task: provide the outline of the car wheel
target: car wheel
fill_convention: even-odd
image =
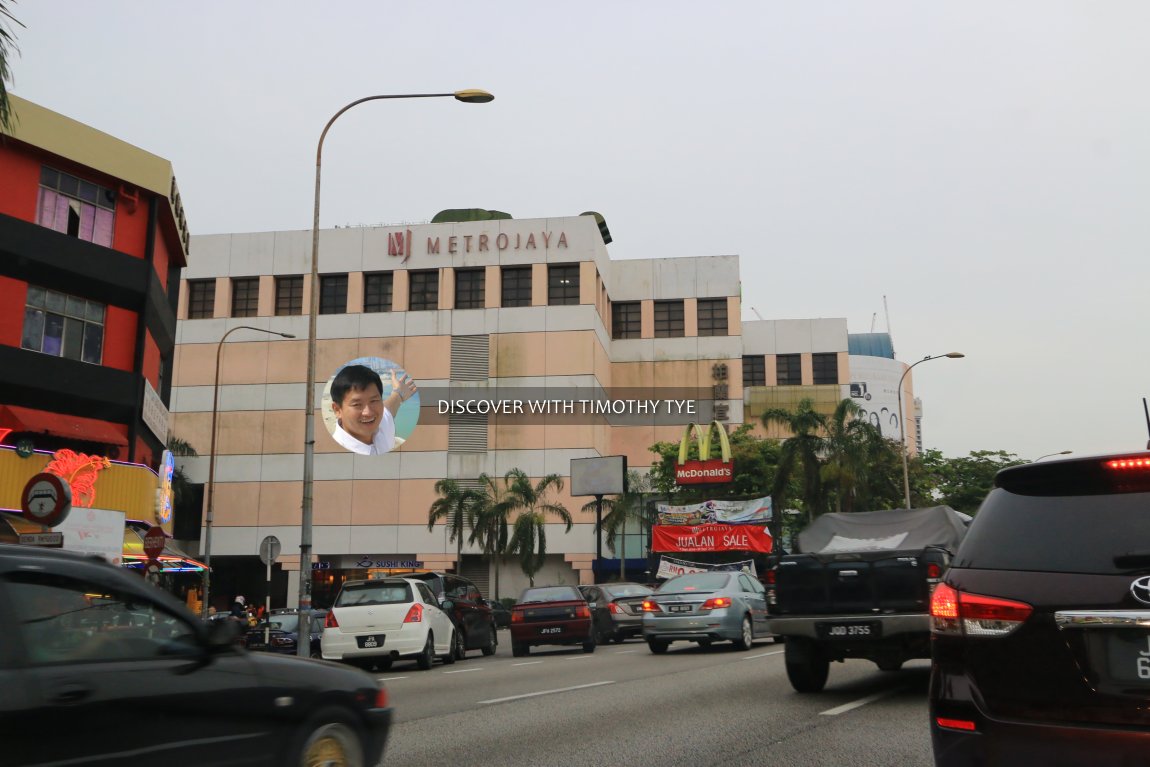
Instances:
[[[793,688],[799,693],[813,693],[821,691],[824,687],[829,673],[829,661],[812,641],[791,637],[785,642],[785,665],[788,678]]]
[[[616,630],[611,636],[612,640],[616,643],[622,644],[626,638],[624,634],[621,630]]]
[[[462,631],[456,631],[453,643],[453,653],[456,660],[462,660],[466,659],[467,646],[466,637]]]
[[[529,647],[527,644],[512,642],[512,653],[514,657],[523,657],[529,655]]]
[[[890,672],[898,671],[902,668],[903,662],[902,660],[887,660],[885,661],[876,661],[876,664],[881,671]]]
[[[665,640],[661,640],[653,638],[649,638],[647,641],[649,647],[652,653],[658,654],[662,654],[666,652],[669,646],[669,642]]]
[[[301,767],[319,767],[323,765],[343,765],[343,767],[364,767],[364,758],[363,749],[358,732],[351,719],[341,711],[336,709],[328,709],[316,714],[304,727],[290,758],[287,763]]]
[[[443,665],[451,665],[455,663],[457,658],[457,654],[456,656],[458,640],[457,641],[458,632],[453,630],[447,652],[441,658]]]
[[[753,630],[751,620],[748,616],[744,616],[741,627],[740,637],[734,641],[735,649],[742,651],[748,650],[753,645]]]
[[[481,650],[483,656],[491,656],[496,653],[498,645],[498,639],[496,627],[493,623],[489,628],[490,636],[489,642]]]
[[[595,636],[593,634],[583,643],[582,648],[584,653],[592,653],[595,651],[597,644]]]
[[[429,631],[427,637],[423,650],[419,654],[416,658],[418,668],[422,670],[429,670],[432,666],[435,658],[434,649],[434,638],[433,633]]]
[[[701,639],[697,642],[700,648],[706,649],[711,647],[712,643],[712,639],[706,638],[708,639]]]

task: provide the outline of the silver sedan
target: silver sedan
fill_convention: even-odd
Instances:
[[[747,650],[756,638],[769,636],[765,590],[758,580],[743,572],[712,571],[680,575],[665,582],[643,602],[643,635],[653,653],[665,653],[671,642],[682,640],[695,642],[705,647],[716,641],[732,641],[739,650]]]

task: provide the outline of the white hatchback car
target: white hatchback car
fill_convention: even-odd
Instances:
[[[446,664],[454,663],[455,627],[449,615],[440,608],[434,595],[426,583],[416,579],[392,578],[345,582],[327,616],[321,640],[321,654],[324,659],[345,662],[366,668],[387,669],[396,658],[415,658],[420,669],[429,669],[437,656]]]

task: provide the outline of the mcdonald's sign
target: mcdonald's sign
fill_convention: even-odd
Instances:
[[[688,424],[681,439],[678,460],[675,465],[675,481],[677,485],[728,483],[733,481],[733,463],[728,435],[722,425],[716,420],[705,426],[693,423]],[[693,430],[696,438],[699,458],[695,460],[688,460],[689,450],[689,440]],[[713,430],[717,430],[720,453],[720,458],[711,458],[711,438]]]

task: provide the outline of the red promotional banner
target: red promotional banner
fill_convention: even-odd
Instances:
[[[707,524],[694,526],[670,525],[657,525],[652,528],[652,550],[656,552],[686,552],[751,551],[763,553],[771,553],[773,542],[767,528],[755,525],[739,525]]]

